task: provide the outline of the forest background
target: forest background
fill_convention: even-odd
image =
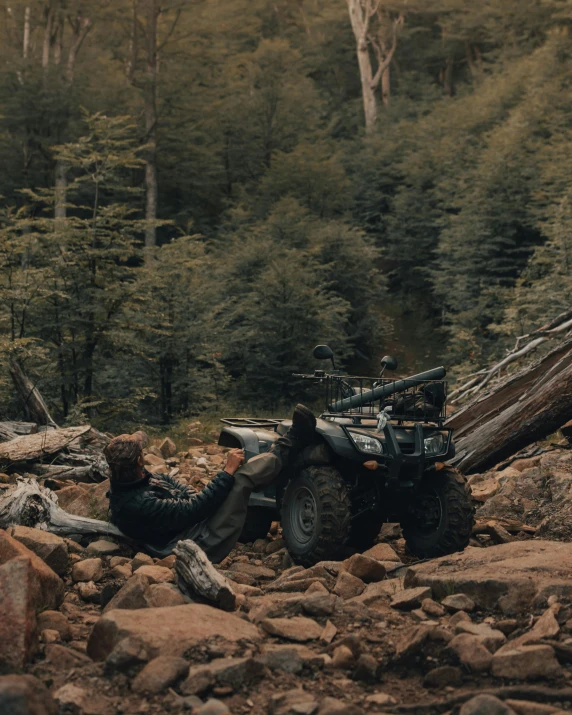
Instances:
[[[445,363],[453,377],[473,372],[514,345],[515,339],[572,305],[572,257],[572,3],[567,0],[403,0],[40,0],[1,2],[0,40],[0,419],[22,415],[9,375],[10,360],[18,361],[39,388],[60,423],[89,419],[108,430],[131,423],[163,424],[205,413],[278,414],[298,399],[313,399],[291,374],[313,369],[312,347],[327,342],[348,370],[376,375],[381,354],[396,352],[402,376]]]

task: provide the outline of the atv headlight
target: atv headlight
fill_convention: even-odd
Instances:
[[[377,439],[364,434],[350,431],[350,437],[359,451],[370,454],[383,454],[383,444]]]
[[[424,439],[424,447],[426,455],[437,455],[443,452],[445,447],[445,439],[443,434],[439,433]]]

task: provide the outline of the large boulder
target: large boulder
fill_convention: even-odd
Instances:
[[[29,596],[33,607],[37,611],[57,608],[63,600],[64,590],[63,583],[56,573],[40,558],[32,551],[11,536],[4,530],[0,530],[0,565],[17,558],[26,558],[30,564],[28,583],[29,583]]]
[[[431,586],[434,596],[442,598],[451,593],[452,587],[456,593],[468,594],[481,609],[493,609],[497,607],[507,614],[517,613],[529,609],[533,605],[542,605],[550,595],[555,594],[567,600],[572,599],[572,544],[537,540],[500,544],[486,549],[469,547],[464,552],[455,554],[412,566],[407,570],[404,583],[407,588],[419,586]]]
[[[64,539],[56,535],[49,532],[38,529],[21,526],[13,526],[8,532],[12,537],[23,544],[45,562],[57,575],[62,575],[66,572],[68,564],[68,547]]]
[[[36,617],[34,585],[32,570],[29,559],[23,558],[15,558],[0,566],[0,667],[7,667],[11,669],[21,669],[36,648]],[[0,704],[3,699],[0,693]]]
[[[130,637],[138,638],[147,648],[153,657],[161,655],[182,656],[189,647],[204,639],[214,636],[218,636],[229,641],[237,641],[241,639],[256,641],[262,637],[257,627],[237,616],[203,604],[190,604],[170,607],[132,610],[113,610],[104,614],[95,624],[88,641],[87,652],[93,660],[104,660],[121,640]]]

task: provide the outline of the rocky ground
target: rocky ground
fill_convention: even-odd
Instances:
[[[538,715],[572,710],[572,543],[568,542],[572,454],[563,445],[527,451],[532,455],[471,479],[479,508],[479,522],[495,526],[478,532],[464,553],[421,563],[408,555],[397,525],[385,525],[375,546],[367,552],[305,569],[292,563],[276,523],[266,538],[238,546],[220,567],[237,595],[237,610],[231,614],[193,600],[178,588],[173,556],[158,561],[107,539],[83,543],[20,526],[0,532],[0,669],[0,713],[111,715],[115,713],[157,713],[309,715],[376,713],[437,713]],[[151,471],[170,471],[200,489],[225,461],[221,448],[194,440],[187,452],[179,452],[170,439],[149,449],[146,460]],[[53,483],[63,508],[83,516],[105,516],[107,483],[74,485]]]

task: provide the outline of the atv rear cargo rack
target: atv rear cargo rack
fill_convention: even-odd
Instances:
[[[231,427],[258,429],[269,429],[276,430],[278,425],[284,420],[282,419],[273,419],[236,417],[238,418],[226,418],[219,420],[223,423]]]

